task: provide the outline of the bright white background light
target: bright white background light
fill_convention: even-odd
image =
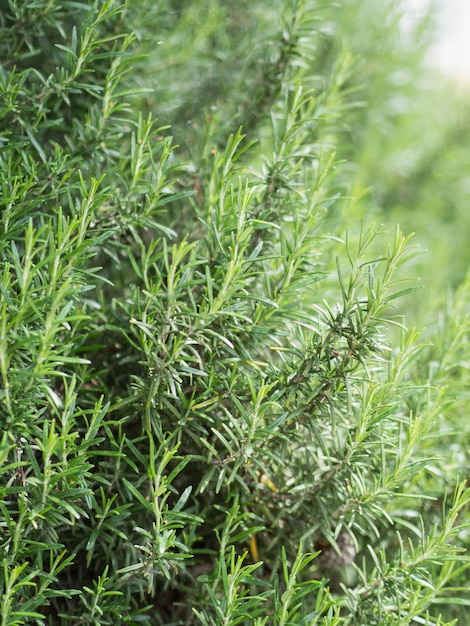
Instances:
[[[429,62],[448,76],[453,76],[462,81],[470,83],[470,0],[433,0],[437,9],[436,18],[436,30],[434,43],[431,47],[428,57]],[[432,0],[404,0],[403,5],[409,13],[411,19],[427,6],[431,5]]]

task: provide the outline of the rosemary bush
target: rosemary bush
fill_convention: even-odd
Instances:
[[[417,329],[407,330],[399,307],[418,298],[406,271],[419,251],[399,229],[383,232],[345,196],[365,179],[350,138],[363,136],[377,100],[365,80],[359,55],[344,33],[344,16],[356,5],[367,16],[372,2],[343,0],[328,11],[313,0],[239,3],[101,0],[94,3],[0,0],[1,97],[0,372],[1,424],[1,625],[37,624],[292,625],[448,625],[463,617],[468,603],[466,577],[470,491],[465,484],[469,428],[465,424],[468,343],[467,282],[453,295],[425,342]],[[387,10],[398,17],[396,3],[386,1]]]

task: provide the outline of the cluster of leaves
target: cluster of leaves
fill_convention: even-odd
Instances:
[[[354,102],[354,65],[347,50],[335,55],[336,28],[325,53],[328,24],[339,24],[340,7],[327,18],[313,1],[242,3],[233,9],[215,1],[169,2],[164,9],[148,1],[99,0],[93,3],[0,1],[1,172],[0,267],[0,415],[3,431],[0,453],[1,624],[279,624],[339,625],[450,624],[457,607],[468,604],[462,583],[467,561],[469,491],[462,480],[466,462],[461,447],[451,449],[445,459],[434,458],[435,427],[453,443],[463,405],[466,380],[461,372],[468,332],[463,303],[449,314],[433,347],[420,346],[418,332],[406,330],[390,308],[411,290],[397,273],[417,252],[398,230],[388,244],[367,221],[347,235],[340,194],[348,168],[339,164],[345,127],[360,120]],[[225,79],[209,72],[212,51],[217,51]],[[155,110],[173,129],[182,148],[177,151],[167,128],[154,121]],[[161,39],[160,67],[153,52],[145,61],[141,53]],[[152,71],[160,85],[150,94]],[[455,297],[460,304],[467,300],[465,289]],[[251,51],[247,57],[235,54],[238,47]]]

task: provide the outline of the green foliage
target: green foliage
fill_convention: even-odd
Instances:
[[[368,125],[384,104],[398,60],[399,9],[395,2],[343,1],[328,9],[313,0],[227,3],[100,0],[92,3],[0,0],[1,229],[0,234],[0,476],[1,624],[317,625],[450,625],[466,614],[470,492],[466,483],[469,432],[465,413],[468,384],[468,281],[448,297],[448,306],[424,341],[417,329],[408,330],[398,307],[418,305],[408,268],[416,268],[418,249],[397,227],[393,236],[373,225],[362,188],[371,184],[376,139]],[[354,24],[379,20],[386,54],[383,63],[366,56],[378,31],[358,39]],[[396,124],[394,112],[384,109],[378,125]],[[368,62],[382,82],[366,81]]]

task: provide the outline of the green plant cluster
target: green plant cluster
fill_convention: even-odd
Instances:
[[[375,227],[365,209],[366,147],[374,144],[366,128],[380,99],[369,84],[346,17],[375,20],[370,0],[342,0],[329,9],[314,0],[255,2],[103,0],[87,3],[63,0],[0,0],[0,425],[0,612],[2,625],[39,624],[394,626],[413,624],[448,626],[466,618],[470,490],[467,486],[469,428],[464,421],[468,381],[468,282],[453,294],[426,342],[415,329],[407,330],[398,305],[420,299],[406,273],[419,251],[398,228],[392,236]],[[386,0],[384,33],[399,32],[398,4]],[[396,39],[390,35],[383,43],[393,66]]]

